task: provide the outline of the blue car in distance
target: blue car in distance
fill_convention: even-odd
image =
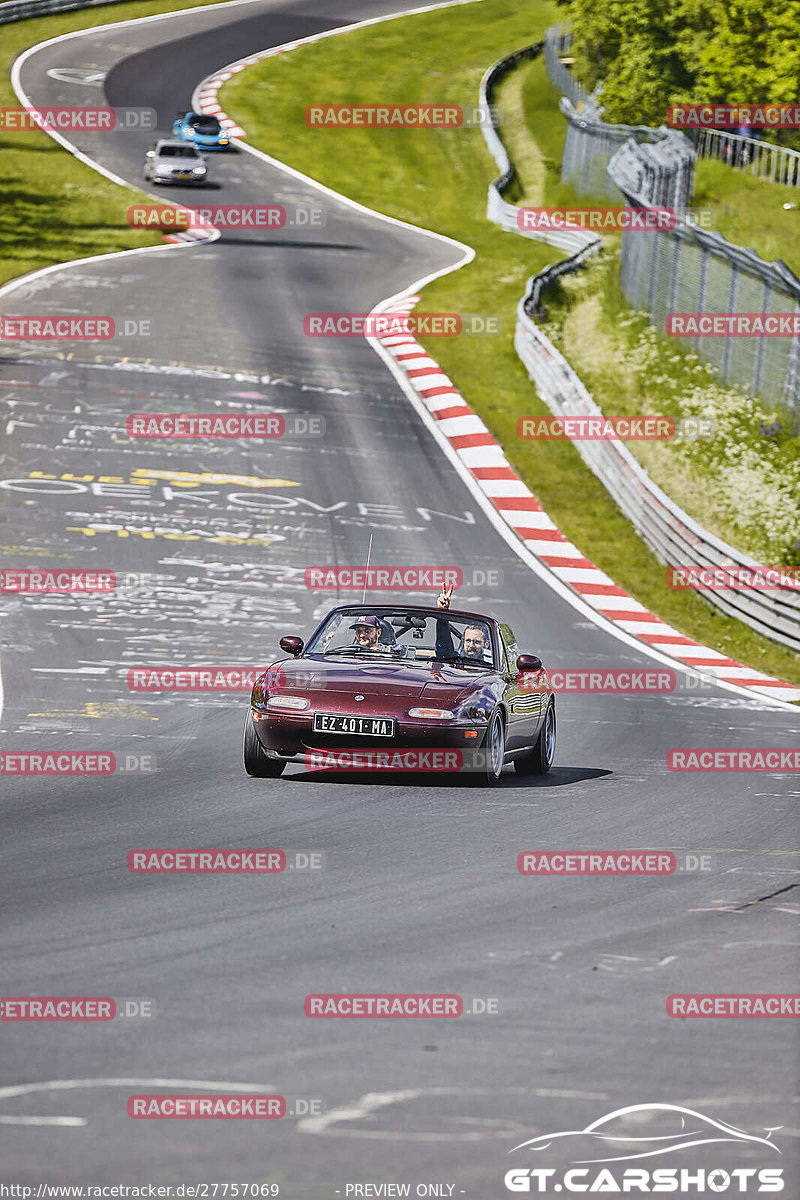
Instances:
[[[179,112],[173,124],[173,135],[174,139],[191,143],[201,150],[228,149],[230,142],[228,134],[215,116],[192,112]]]

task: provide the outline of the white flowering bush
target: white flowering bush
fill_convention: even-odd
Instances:
[[[618,289],[616,255],[604,255],[587,269],[561,278],[558,287],[543,297],[547,311],[541,328],[572,364],[605,414],[661,413],[673,418],[678,428],[687,420],[714,430],[704,436],[682,436],[680,432],[669,442],[627,442],[628,446],[655,480],[676,502],[711,531],[764,563],[800,563],[800,413],[775,412],[766,403],[721,382],[715,370],[650,326],[647,315],[631,311]]]

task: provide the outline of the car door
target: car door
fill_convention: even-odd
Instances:
[[[538,736],[546,707],[547,698],[544,680],[544,671],[528,672],[521,678],[516,666],[516,660],[520,652],[514,632],[508,624],[503,623],[499,625],[502,646],[506,662],[504,677],[506,682],[505,703],[509,714],[508,749],[515,749],[534,744]]]

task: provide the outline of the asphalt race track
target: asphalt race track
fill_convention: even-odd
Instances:
[[[292,765],[280,781],[248,779],[241,768],[241,729],[247,694],[131,692],[126,673],[137,664],[266,666],[282,633],[307,633],[334,600],[304,587],[305,566],[363,562],[371,533],[374,563],[447,564],[498,571],[503,586],[473,584],[457,596],[460,607],[485,608],[513,624],[520,644],[552,666],[646,667],[654,661],[601,629],[537,578],[508,545],[365,340],[306,338],[301,318],[311,311],[363,311],[460,255],[441,241],[353,210],[244,152],[209,157],[212,188],[160,190],[172,200],[321,206],[324,226],[223,234],[216,243],[130,254],[57,270],[0,298],[2,313],[112,314],[118,323],[150,321],[150,332],[102,346],[74,342],[61,355],[32,343],[0,351],[0,396],[7,435],[0,496],[4,565],[108,569],[136,574],[117,595],[2,596],[2,743],[5,750],[112,750],[120,760],[149,753],[157,769],[102,778],[4,778],[0,811],[3,995],[150,998],[156,1015],[104,1023],[4,1023],[0,1035],[1,1179],[25,1183],[277,1182],[284,1197],[345,1197],[348,1183],[451,1184],[453,1197],[500,1198],[512,1146],[551,1131],[580,1129],[613,1109],[650,1102],[684,1105],[758,1135],[776,1127],[781,1156],[748,1146],[698,1146],[681,1160],[690,1167],[783,1166],[787,1197],[798,1195],[796,1048],[791,1020],[678,1020],[665,1015],[670,993],[791,993],[797,972],[797,776],[761,774],[674,775],[665,766],[674,746],[797,746],[800,713],[721,688],[682,688],[671,696],[561,696],[558,765],[542,782],[507,773],[493,792],[451,780],[319,776]],[[152,106],[165,134],[203,76],[254,50],[403,7],[392,3],[256,1],[74,36],[28,58],[21,83],[33,103]],[[133,441],[124,434],[129,412],[265,411],[325,418],[325,436],[262,443]],[[712,869],[660,878],[524,878],[515,864],[522,849],[653,848],[712,855]],[[125,864],[133,847],[270,847],[321,853],[325,868],[269,876],[133,875]],[[130,1094],[249,1091],[320,1102],[323,1114],[271,1121],[131,1121],[125,1110]],[[446,1020],[310,1020],[303,1013],[307,993],[421,993],[497,1001],[498,1011]],[[81,151],[136,185],[150,133],[74,136]],[[71,67],[105,76],[100,85],[67,83],[47,73]]]

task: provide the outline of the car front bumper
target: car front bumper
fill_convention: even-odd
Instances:
[[[254,728],[260,744],[273,757],[303,762],[307,755],[339,751],[361,751],[454,749],[465,753],[483,747],[487,729],[487,722],[471,722],[445,721],[427,724],[422,720],[397,720],[395,736],[381,737],[314,732],[313,727],[313,713],[270,713],[251,707]]]

